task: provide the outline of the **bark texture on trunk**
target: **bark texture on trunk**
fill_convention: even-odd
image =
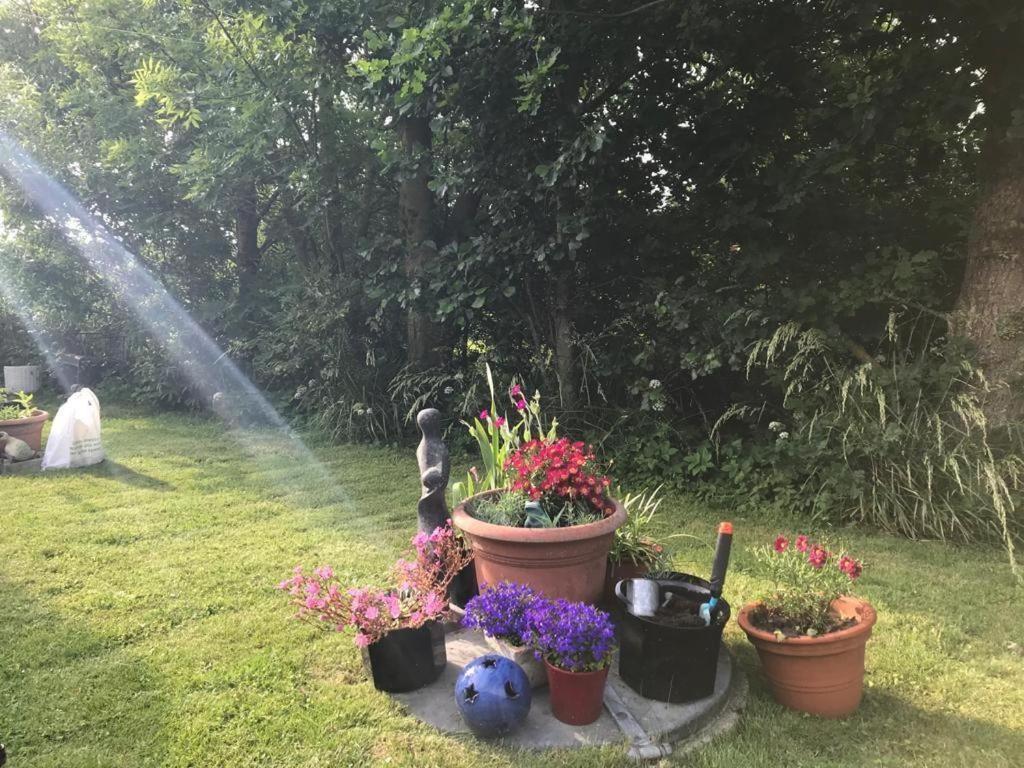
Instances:
[[[1013,111],[1024,105],[1024,48],[1019,39],[1008,47],[993,39],[987,47],[991,54],[982,88],[988,126],[979,164],[979,196],[971,224],[964,277],[954,316],[954,330],[972,341],[977,349],[980,362],[993,388],[984,407],[991,424],[1001,424],[1024,417],[1024,280],[1024,139],[1013,134]]]
[[[423,116],[402,119],[398,125],[399,137],[411,167],[406,171],[399,188],[400,219],[405,246],[404,272],[410,285],[422,279],[425,267],[436,254],[437,216],[433,194],[429,188],[431,134],[428,119]],[[429,315],[413,301],[408,309],[407,334],[409,363],[416,369],[423,369],[438,365],[441,361],[439,346],[441,337],[440,330]]]
[[[238,272],[238,303],[244,309],[248,309],[254,300],[258,285],[258,277],[260,261],[260,251],[258,241],[258,233],[260,220],[258,210],[257,190],[254,182],[244,184],[239,196],[236,211],[236,264]]]

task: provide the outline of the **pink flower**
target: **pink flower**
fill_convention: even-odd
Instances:
[[[385,595],[383,601],[393,619],[397,619],[401,614],[401,607],[399,599],[392,595]]]
[[[846,574],[852,580],[858,579],[862,572],[863,568],[860,562],[850,557],[844,555],[840,560],[838,564],[839,570]]]
[[[510,390],[510,396],[515,397],[521,396],[522,390],[521,386],[518,384],[514,384]]]
[[[787,538],[783,535],[779,535],[775,540],[773,544],[774,550],[780,553],[785,551],[789,543]]]
[[[421,550],[425,547],[429,540],[429,535],[426,533],[421,531],[414,536],[412,542],[414,546],[417,550]]]
[[[324,565],[314,570],[316,575],[316,576],[322,580],[328,580],[333,578],[334,574],[333,569],[328,565]]]
[[[496,417],[495,422],[496,426],[500,427],[504,425],[506,422],[504,418],[502,417]]]
[[[811,549],[808,555],[808,561],[814,568],[819,569],[823,567],[827,561],[829,556],[829,552],[819,545],[814,545]]]
[[[515,404],[516,408],[521,411],[527,408],[527,402],[523,399],[519,399]]]
[[[809,544],[808,537],[802,534],[796,537],[795,543],[795,547],[797,551],[802,552],[806,552],[808,548]]]
[[[369,621],[373,621],[379,617],[379,609],[374,606],[370,606],[365,610],[364,615],[365,619]]]
[[[479,415],[479,419],[484,421],[488,420],[489,416],[489,414],[487,410],[486,409],[481,411]]]
[[[430,592],[427,596],[424,602],[424,612],[429,616],[437,615],[443,611],[445,607],[444,599],[436,592]]]
[[[363,648],[367,647],[370,643],[368,636],[358,632],[355,636],[355,643],[358,647]]]

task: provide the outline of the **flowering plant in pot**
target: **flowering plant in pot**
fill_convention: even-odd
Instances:
[[[538,658],[544,661],[548,679],[552,712],[560,721],[573,725],[585,725],[596,721],[600,715],[608,672],[616,646],[614,626],[608,614],[588,604],[560,599],[552,601],[539,599],[528,609],[527,616],[530,627],[530,642]]]
[[[448,609],[447,588],[458,573],[470,560],[469,552],[449,524],[434,530],[431,534],[419,533],[412,539],[411,557],[399,559],[393,569],[393,584],[385,587],[345,587],[330,566],[321,566],[308,575],[300,565],[295,568],[291,577],[278,584],[278,588],[287,592],[296,611],[295,617],[326,629],[338,631],[354,630],[355,644],[364,651],[364,660],[378,689],[393,692],[413,690],[436,680],[446,665],[443,632],[437,621],[444,618]]]
[[[756,648],[775,700],[790,708],[828,717],[841,717],[856,711],[862,696],[866,644],[876,620],[876,613],[869,603],[852,595],[854,584],[863,571],[863,563],[844,552],[833,551],[826,543],[812,541],[804,534],[792,539],[780,534],[772,544],[754,551],[757,561],[774,586],[757,601],[747,605],[739,612],[738,623]]]
[[[651,531],[655,515],[662,501],[659,487],[651,491],[644,490],[638,494],[628,493],[620,495],[627,514],[626,522],[616,530],[609,553],[605,592],[605,600],[611,602],[614,598],[614,588],[619,581],[669,571],[669,561],[664,545],[652,538]]]
[[[32,451],[40,451],[42,444],[42,432],[49,415],[46,411],[36,408],[34,404],[33,395],[22,392],[12,395],[5,389],[0,388],[0,432],[6,433],[7,437],[19,439],[29,445]]]
[[[520,665],[526,673],[532,687],[539,687],[548,683],[544,666],[529,645],[531,626],[529,622],[529,612],[539,598],[529,586],[508,582],[503,582],[496,585],[485,585],[479,594],[467,603],[462,623],[464,627],[477,629],[483,632],[489,645],[499,654],[511,659]]]
[[[493,584],[509,581],[527,585],[547,597],[596,602],[602,595],[609,551],[615,530],[626,521],[626,511],[609,493],[610,479],[603,474],[592,450],[582,442],[556,437],[556,424],[544,429],[537,395],[528,403],[519,384],[513,384],[508,395],[519,415],[516,424],[496,413],[492,389],[492,410],[482,412],[469,428],[480,446],[483,471],[472,470],[465,483],[457,485],[452,498],[461,500],[452,513],[453,522],[466,536],[472,546],[477,582]]]

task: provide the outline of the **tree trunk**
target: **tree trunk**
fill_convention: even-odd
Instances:
[[[437,221],[433,195],[429,188],[431,134],[428,119],[423,116],[402,119],[397,126],[404,152],[409,164],[404,171],[399,190],[400,217],[405,246],[404,271],[411,288],[418,283],[422,292],[425,267],[436,254]],[[407,324],[408,361],[414,368],[422,370],[439,364],[441,360],[439,347],[441,335],[438,326],[420,304],[417,297],[409,302]]]
[[[243,187],[237,203],[235,237],[236,235],[236,264],[238,272],[238,304],[244,311],[251,307],[257,291],[260,256],[258,241],[259,220],[257,194],[255,182],[247,182]]]
[[[987,129],[979,164],[979,196],[971,225],[964,278],[954,314],[954,330],[970,339],[977,348],[979,360],[993,388],[984,406],[991,424],[1001,424],[1024,417],[1024,400],[1021,396],[1021,384],[1024,379],[1024,140],[1010,132],[1014,110],[1024,103],[1024,56],[1018,39],[1012,43],[1006,35],[1005,45],[993,40],[987,47],[994,55],[986,63],[987,71],[983,84]]]

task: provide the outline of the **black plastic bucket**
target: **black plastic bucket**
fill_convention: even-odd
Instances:
[[[627,611],[619,624],[620,636],[619,673],[622,680],[643,697],[663,702],[678,703],[705,698],[713,693],[723,630],[730,616],[730,607],[725,600],[720,599],[716,608],[716,617],[711,626],[669,626],[658,623],[652,618],[634,616]],[[657,580],[661,602],[671,592],[683,598],[701,603],[710,598],[709,581],[687,574],[673,573]]]
[[[363,659],[377,690],[392,693],[407,692],[419,689],[435,681],[445,669],[447,662],[443,628],[434,621],[416,629],[400,629],[391,631],[383,638],[364,649]]]

